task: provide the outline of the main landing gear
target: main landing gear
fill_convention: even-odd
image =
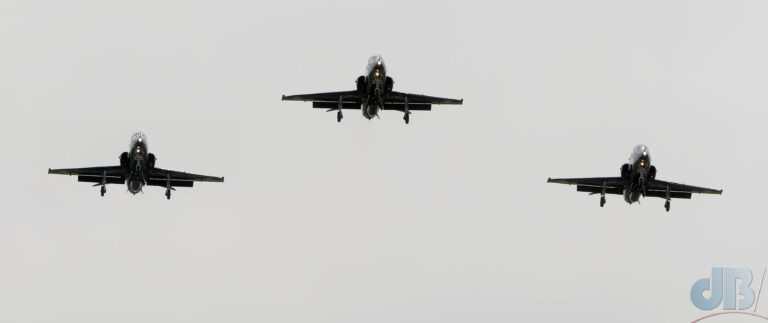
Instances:
[[[671,194],[671,190],[669,185],[666,185],[666,197],[665,208],[668,213],[670,209]]]
[[[104,196],[106,192],[107,176],[106,170],[105,169],[102,173],[102,176],[101,183],[96,184],[93,186],[101,186],[100,193],[100,194],[102,197]]]
[[[343,111],[343,96],[339,96],[338,103],[338,109],[337,118],[337,122],[341,122],[341,121],[343,118],[342,109]]]
[[[172,183],[170,173],[167,173],[166,176],[166,187],[167,189],[165,195],[168,200],[170,200],[171,196],[171,190],[176,190],[172,187]]]
[[[403,118],[406,124],[409,124],[409,115],[410,115],[408,98],[407,95],[404,99],[404,114],[405,112],[404,118]]]
[[[341,122],[342,118],[343,120],[343,115],[341,110],[339,110],[337,114],[337,122]]]
[[[665,203],[665,208],[668,213],[670,210],[670,204],[671,204],[669,200],[668,199]]]
[[[606,202],[605,194],[606,196],[606,189],[607,183],[608,182],[604,181],[602,186],[600,202],[600,207],[603,208]]]

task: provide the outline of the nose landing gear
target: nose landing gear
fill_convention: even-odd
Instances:
[[[102,197],[105,195],[106,191],[106,187],[104,184],[101,188],[100,193]]]
[[[665,204],[665,208],[668,213],[670,210],[670,205],[671,207],[670,203],[671,204],[669,200],[667,200]]]
[[[602,196],[600,200],[600,207],[604,207],[605,203],[606,203],[606,199],[605,196]]]

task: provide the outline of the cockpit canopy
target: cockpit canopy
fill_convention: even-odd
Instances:
[[[146,148],[147,144],[147,138],[145,134],[141,132],[138,132],[133,135],[131,139],[130,147],[132,148],[136,146],[136,145],[140,143],[144,145]]]
[[[650,154],[648,149],[647,146],[641,144],[634,147],[632,154],[630,157],[630,161],[632,161],[637,160],[642,158],[646,160],[650,159],[649,158],[649,154]]]
[[[378,55],[371,57],[368,62],[366,73],[370,74],[373,69],[379,67],[377,68],[385,69],[385,64],[383,59],[381,55]]]

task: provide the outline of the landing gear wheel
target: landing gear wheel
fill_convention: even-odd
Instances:
[[[165,196],[166,196],[169,201],[171,197],[171,190],[169,189],[167,190],[166,191]]]
[[[337,122],[341,122],[341,121],[343,117],[342,113],[340,110],[337,114]]]
[[[600,203],[600,207],[604,207],[604,206],[606,202],[606,198],[603,196],[602,198],[601,196]]]
[[[665,208],[667,212],[669,212],[671,204],[669,200],[667,200],[665,204]]]
[[[102,186],[101,189],[100,193],[102,197],[105,195],[106,191],[106,186]]]
[[[409,124],[409,115],[407,112],[404,116],[404,118],[403,118],[406,124]]]

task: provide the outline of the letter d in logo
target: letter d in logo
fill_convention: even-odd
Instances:
[[[698,308],[704,310],[711,310],[717,307],[721,303],[723,294],[723,267],[714,268],[713,266],[711,278],[712,281],[710,285],[710,278],[703,278],[695,282],[690,291],[690,297],[693,304]],[[703,291],[710,291],[710,297],[706,299],[703,295]]]

